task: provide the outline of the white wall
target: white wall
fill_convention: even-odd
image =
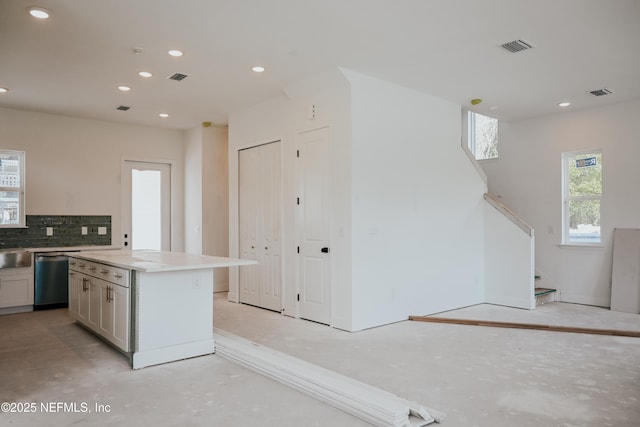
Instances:
[[[486,190],[485,183],[461,148],[461,106],[419,92],[352,72],[346,72],[351,85],[352,121],[352,254],[353,331],[405,319],[410,315],[422,315],[482,302],[484,281],[484,224],[483,195]]]
[[[411,314],[427,314],[482,302],[484,295],[484,223],[483,196],[487,185],[461,148],[461,115],[460,106],[405,88],[343,69],[348,82],[333,89],[302,90],[298,87],[288,93],[303,93],[297,98],[280,97],[245,111],[232,113],[229,120],[230,204],[230,256],[237,255],[237,149],[275,140],[283,140],[284,226],[285,314],[296,306],[291,289],[295,289],[295,138],[297,133],[329,124],[331,128],[333,153],[332,277],[333,281],[332,326],[353,331],[406,319]],[[305,117],[308,104],[316,104],[318,117],[310,121]],[[232,270],[230,299],[238,300],[233,284],[237,277]]]
[[[202,245],[203,241],[202,232],[202,212],[203,178],[203,141],[202,128],[198,127],[185,132],[185,189],[184,193],[185,201],[185,253],[202,254]]]
[[[172,223],[173,250],[182,250],[184,246],[183,187],[183,174],[184,149],[182,132],[162,129],[61,116],[4,108],[0,108],[0,148],[26,151],[26,192],[26,214],[32,215],[112,215],[112,244],[121,245],[121,188],[120,183],[122,159],[144,160],[149,159],[174,161],[172,185],[174,191],[174,201]]]
[[[322,87],[301,85],[290,89],[291,98],[284,96],[266,102],[244,111],[233,112],[229,118],[229,252],[232,257],[238,257],[238,149],[278,140],[282,140],[283,224],[282,234],[283,271],[284,289],[283,293],[285,314],[295,315],[296,258],[295,211],[296,183],[295,179],[296,137],[298,133],[328,125],[331,129],[333,164],[332,174],[333,178],[332,200],[333,211],[331,241],[333,292],[333,326],[350,330],[351,308],[350,192],[350,127],[349,92],[345,81],[330,80],[332,85]],[[237,302],[237,268],[230,269],[230,282],[229,299]],[[307,119],[307,106],[315,103],[317,114],[314,120]]]
[[[189,253],[220,256],[228,256],[228,209],[228,152],[227,145],[228,133],[227,126],[203,126],[187,131],[185,137],[185,251]],[[216,269],[214,276],[214,292],[228,291],[228,269]]]
[[[609,306],[613,231],[615,227],[640,228],[640,193],[638,189],[640,170],[637,165],[640,154],[637,124],[640,113],[640,100],[591,110],[569,111],[550,116],[509,123],[500,122],[499,149],[499,160],[483,163],[491,192],[501,196],[504,203],[513,210],[536,230],[536,268],[546,286],[558,288],[562,301],[604,306]],[[561,152],[601,148],[603,157],[602,248],[561,247]]]
[[[527,309],[535,308],[534,284],[535,268],[535,237],[525,232],[500,211],[490,204],[485,203],[485,302],[495,304]]]
[[[202,165],[202,255],[229,256],[229,222],[228,218],[229,210],[228,189],[228,126],[212,126],[203,128]],[[214,271],[214,292],[229,291],[229,273],[227,268],[219,268]]]

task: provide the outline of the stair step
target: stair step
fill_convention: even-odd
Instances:
[[[534,292],[536,297],[553,293],[557,291],[556,289],[544,288],[535,288]]]
[[[556,301],[556,295],[557,289],[543,288],[539,288],[535,288],[534,292],[535,294],[535,305],[537,306]]]

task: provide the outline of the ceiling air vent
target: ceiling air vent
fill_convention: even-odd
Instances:
[[[612,93],[613,92],[605,88],[601,89],[595,90],[592,91],[589,91],[589,93],[595,96],[602,96],[607,95]]]
[[[533,45],[523,40],[519,39],[502,44],[501,47],[508,51],[512,53],[515,53],[533,48]]]
[[[121,105],[115,108],[118,110],[121,111],[127,111],[132,107]]]
[[[187,75],[186,74],[176,73],[172,75],[167,78],[173,80],[177,81],[181,81],[187,77]]]

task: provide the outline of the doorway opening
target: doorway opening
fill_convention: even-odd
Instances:
[[[125,161],[123,169],[123,216],[122,233],[123,245],[124,249],[141,250],[154,250],[171,251],[171,164],[136,161]]]

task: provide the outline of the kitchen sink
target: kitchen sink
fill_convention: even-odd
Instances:
[[[11,250],[7,251],[0,251],[0,269],[30,267],[32,262],[32,256],[31,252],[24,250]]]

